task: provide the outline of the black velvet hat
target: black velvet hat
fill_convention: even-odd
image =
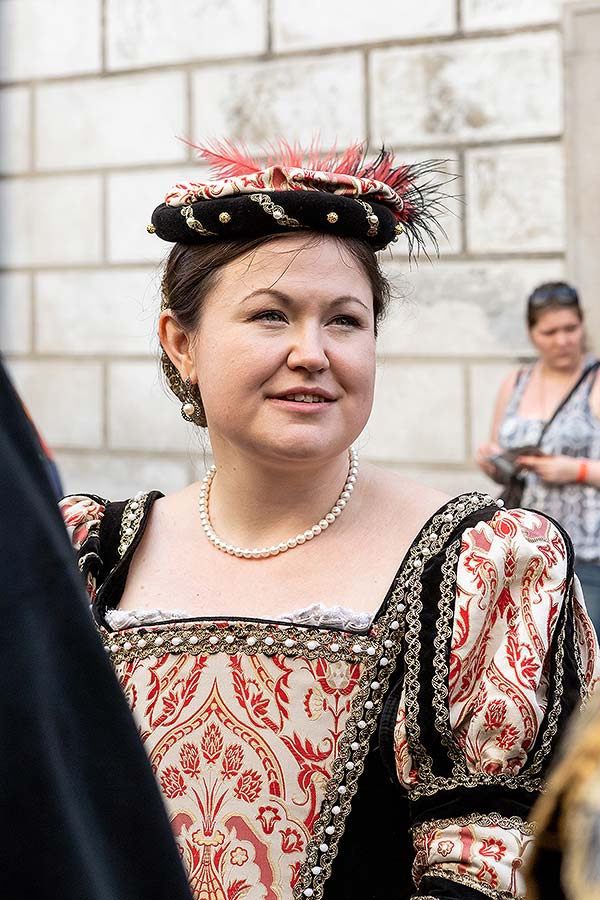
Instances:
[[[308,151],[283,143],[257,161],[245,150],[227,143],[197,148],[199,157],[210,162],[214,180],[176,184],[167,194],[164,202],[154,209],[148,231],[169,242],[199,244],[230,239],[244,239],[305,229],[345,237],[361,238],[380,251],[405,232],[410,253],[423,247],[426,237],[437,249],[438,216],[445,211],[442,185],[437,177],[441,172],[439,160],[430,160],[413,165],[398,165],[392,153],[383,147],[373,162],[367,162],[364,144],[355,144],[343,153],[318,153],[313,147]]]

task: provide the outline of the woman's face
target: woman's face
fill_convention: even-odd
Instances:
[[[576,309],[567,307],[546,310],[541,312],[535,324],[530,329],[530,337],[542,360],[548,367],[556,369],[572,369],[578,365],[584,352],[584,327]]]
[[[373,298],[370,283],[357,262],[332,238],[325,236],[312,242],[305,234],[273,239],[253,252],[230,263],[221,269],[215,286],[206,299],[192,347],[195,372],[205,408],[213,450],[225,444],[275,460],[328,458],[345,450],[362,431],[371,412],[375,372],[375,348]]]

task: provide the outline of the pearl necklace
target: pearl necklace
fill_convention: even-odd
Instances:
[[[348,474],[342,492],[329,512],[317,523],[302,533],[271,547],[253,548],[243,548],[229,544],[219,538],[214,531],[209,514],[209,498],[211,485],[216,473],[216,466],[212,465],[202,479],[199,504],[201,524],[208,540],[218,549],[230,555],[240,558],[251,559],[266,558],[278,555],[303,544],[315,538],[335,522],[342,512],[352,495],[358,470],[358,452],[351,446],[348,451],[349,461]]]

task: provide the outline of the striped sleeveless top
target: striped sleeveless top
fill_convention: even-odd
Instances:
[[[545,483],[534,473],[528,473],[525,477],[526,482],[521,506],[540,510],[560,522],[571,536],[578,559],[600,564],[600,489],[586,484],[572,483],[561,485]],[[595,417],[590,408],[589,397],[598,370],[593,370],[580,384],[556,416],[542,437],[541,448],[547,454],[600,459],[600,420]],[[499,444],[506,449],[538,443],[544,424],[543,420],[523,418],[517,414],[520,402],[533,370],[533,364],[522,371],[519,375],[499,429]],[[586,367],[595,361],[595,356],[587,356],[585,363]]]

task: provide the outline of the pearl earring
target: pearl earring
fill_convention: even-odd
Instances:
[[[197,420],[201,413],[200,407],[193,395],[192,388],[192,384],[190,378],[187,378],[185,382],[186,398],[181,407],[181,415],[185,420],[194,424],[197,424]]]

